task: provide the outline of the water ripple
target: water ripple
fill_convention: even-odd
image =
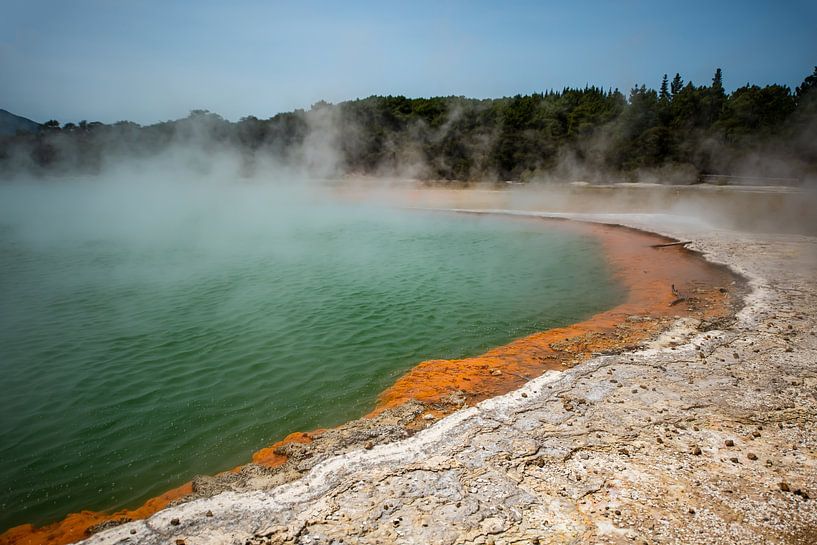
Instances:
[[[111,509],[137,503],[201,473],[213,473],[247,461],[251,453],[293,431],[336,425],[368,410],[381,390],[420,359],[464,357],[539,329],[575,321],[612,304],[618,296],[594,241],[559,231],[530,231],[527,225],[481,219],[408,215],[399,220],[353,218],[300,224],[285,233],[221,233],[221,246],[183,237],[150,245],[112,238],[66,240],[58,245],[25,244],[12,229],[0,229],[0,367],[5,381],[0,403],[0,529],[24,522],[42,523],[79,509]]]

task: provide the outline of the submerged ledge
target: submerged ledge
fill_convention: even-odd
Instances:
[[[59,545],[80,540],[106,528],[149,517],[166,507],[199,498],[212,496],[226,490],[239,491],[265,489],[296,479],[329,456],[404,438],[428,426],[440,417],[492,397],[510,392],[548,371],[560,371],[574,366],[596,355],[618,353],[635,348],[666,330],[679,318],[691,318],[711,329],[729,319],[739,300],[740,285],[726,268],[713,265],[681,245],[656,247],[675,240],[666,237],[622,226],[513,215],[513,221],[548,222],[548,228],[571,229],[600,239],[613,273],[628,291],[625,302],[579,323],[529,335],[475,357],[455,360],[428,360],[417,365],[381,394],[376,408],[366,417],[334,429],[292,433],[282,440],[255,453],[251,463],[212,477],[201,477],[149,500],[140,507],[111,514],[87,511],[71,514],[61,521],[38,528],[28,524],[14,527],[0,535],[0,545]],[[498,215],[502,212],[466,211],[473,213]],[[675,340],[666,340],[667,346],[674,350]]]

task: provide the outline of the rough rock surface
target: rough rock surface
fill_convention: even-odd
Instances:
[[[409,438],[327,457],[296,481],[243,492],[228,491],[168,508],[147,520],[133,522],[97,533],[85,543],[266,544],[307,543],[416,543],[420,544],[499,543],[817,543],[817,238],[747,234],[706,229],[661,216],[582,217],[582,219],[625,224],[688,240],[711,261],[727,264],[748,279],[751,290],[735,322],[722,330],[700,330],[700,324],[686,318],[638,351],[598,357],[564,372],[549,372],[516,391],[457,412]]]

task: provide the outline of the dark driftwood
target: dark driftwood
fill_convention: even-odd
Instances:
[[[650,247],[653,248],[659,248],[675,246],[684,245],[691,243],[693,241],[678,241],[680,242],[676,242],[660,244],[651,245]]]

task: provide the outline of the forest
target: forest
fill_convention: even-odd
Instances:
[[[705,86],[684,81],[682,75],[663,76],[656,90],[640,84],[625,94],[618,90],[587,86],[493,99],[457,97],[409,98],[402,96],[375,96],[333,104],[321,101],[308,109],[282,113],[264,120],[249,115],[234,123],[206,110],[192,110],[187,118],[142,126],[125,120],[116,123],[47,121],[38,130],[0,137],[0,176],[92,174],[123,158],[152,158],[179,144],[209,152],[232,149],[241,157],[241,175],[253,175],[266,161],[309,168],[324,178],[351,175],[397,176],[425,180],[500,181],[655,181],[665,183],[693,183],[723,175],[752,183],[769,179],[794,184],[817,184],[817,67],[794,90],[784,85],[744,85],[727,94],[720,68]]]

